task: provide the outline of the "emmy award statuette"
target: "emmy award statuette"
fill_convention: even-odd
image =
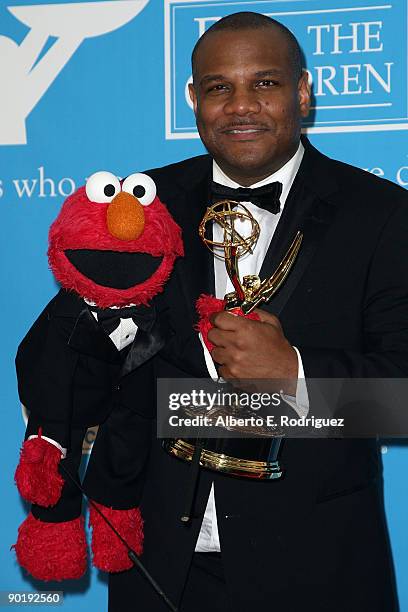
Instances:
[[[229,200],[222,200],[208,207],[199,227],[199,235],[204,243],[213,253],[215,257],[224,259],[227,273],[235,290],[225,296],[226,303],[225,310],[232,310],[239,307],[246,316],[263,302],[268,302],[282,285],[289,273],[295,261],[302,242],[302,234],[298,231],[284,257],[271,277],[263,281],[256,275],[246,275],[240,282],[238,267],[239,258],[251,252],[256,244],[260,234],[259,225],[250,212],[242,203]],[[208,237],[208,225],[214,222],[223,229],[223,240],[219,242]],[[249,232],[240,231],[239,224],[249,226]]]
[[[261,281],[258,275],[247,275],[240,279],[238,265],[239,259],[253,252],[260,234],[259,224],[245,205],[234,200],[222,200],[208,207],[199,227],[199,235],[203,242],[216,258],[224,260],[227,273],[234,290],[224,296],[225,310],[247,316],[259,305],[269,301],[277,292],[284,282],[293,267],[301,246],[303,235],[299,230],[294,237],[285,255],[270,278]],[[234,476],[266,480],[281,478],[282,472],[278,457],[282,437],[278,429],[272,430],[265,426],[248,433],[250,437],[228,438],[169,439],[164,441],[164,447],[171,455],[192,463],[192,469],[198,470],[199,466]],[[240,406],[232,407],[232,412],[242,413]],[[222,411],[223,407],[216,406],[210,410]],[[189,521],[189,512],[187,512],[182,521]],[[217,240],[212,237],[217,225],[217,232]],[[186,412],[193,414],[193,407]]]

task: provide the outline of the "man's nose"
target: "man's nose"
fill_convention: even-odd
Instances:
[[[223,110],[228,114],[234,114],[242,116],[253,113],[258,113],[261,109],[261,105],[258,98],[257,92],[251,89],[245,88],[236,88],[231,94]]]
[[[131,194],[126,192],[119,192],[110,203],[107,209],[107,227],[111,235],[124,241],[133,240],[137,239],[143,232],[145,224],[145,217],[143,207],[137,198]]]

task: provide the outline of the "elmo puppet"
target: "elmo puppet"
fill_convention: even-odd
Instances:
[[[16,362],[20,398],[30,413],[25,439],[15,477],[20,494],[32,504],[30,513],[20,527],[15,547],[18,563],[40,580],[60,580],[80,577],[86,569],[86,542],[81,508],[82,496],[76,485],[84,435],[89,426],[100,425],[83,484],[87,494],[135,552],[141,554],[143,541],[142,519],[138,505],[143,484],[143,467],[149,448],[153,412],[148,400],[153,382],[151,357],[165,344],[164,331],[160,329],[152,299],[162,290],[177,257],[183,254],[181,230],[157,196],[154,181],[146,174],[134,173],[122,182],[110,172],[97,172],[65,202],[50,230],[48,255],[51,268],[62,289],[47,306],[19,346]],[[132,566],[125,546],[91,506],[93,564],[105,571],[121,571]]]

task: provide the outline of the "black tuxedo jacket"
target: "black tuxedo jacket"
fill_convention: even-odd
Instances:
[[[280,481],[260,482],[238,479],[202,470],[197,488],[194,517],[189,526],[180,523],[190,466],[167,455],[154,438],[142,503],[145,520],[145,563],[175,602],[180,599],[213,480],[223,562],[235,612],[297,612],[301,610],[319,612],[393,612],[399,608],[394,595],[394,580],[383,509],[381,463],[377,440],[285,439],[280,457],[286,474]],[[306,377],[405,377],[408,373],[408,199],[405,190],[353,167],[326,158],[305,141],[306,151],[260,273],[262,278],[269,276],[286,250],[297,229],[304,230],[304,243],[291,275],[277,296],[264,308],[278,315],[288,340],[300,349]],[[150,172],[157,184],[159,195],[183,230],[185,257],[177,262],[163,299],[162,316],[174,337],[157,360],[157,376],[207,376],[200,344],[193,329],[197,320],[194,304],[200,293],[214,293],[213,259],[198,237],[197,229],[208,203],[212,158],[202,156]],[[141,612],[166,610],[134,570],[110,578],[111,612],[125,612],[138,602]]]
[[[126,509],[138,505],[142,484],[141,475],[150,444],[152,416],[153,371],[151,358],[164,344],[164,337],[157,321],[153,319],[148,331],[139,329],[132,344],[119,351],[95,319],[84,300],[74,293],[61,289],[46,307],[20,344],[16,359],[16,365],[20,399],[30,413],[26,436],[37,435],[40,426],[43,434],[69,450],[64,465],[75,475],[82,453],[82,443],[87,427],[100,425],[84,484],[89,496],[105,505]],[[55,522],[75,518],[80,512],[81,496],[77,489],[65,484],[61,501],[55,507],[48,509],[33,507],[34,514],[43,520]]]

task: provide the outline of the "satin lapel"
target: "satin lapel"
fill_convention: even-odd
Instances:
[[[313,160],[314,154],[307,149],[305,153],[305,162],[299,171],[289,195],[274,235],[261,268],[260,279],[269,278],[276,269],[283,258],[297,231],[300,230],[303,234],[303,238],[301,248],[294,265],[282,287],[264,308],[278,316],[281,312],[301,279],[335,215],[336,207],[330,200],[317,194],[313,184],[316,168],[312,168],[311,160],[318,166],[319,157]]]
[[[161,350],[165,343],[165,336],[157,321],[148,332],[139,328],[122,367],[120,375],[125,376],[147,361]]]
[[[335,207],[321,201],[310,195],[304,197],[303,203],[309,204],[310,208],[304,219],[300,220],[298,228],[303,233],[303,239],[299,253],[286,281],[277,293],[265,308],[277,316],[279,316],[293,293],[311,261],[314,254],[317,248],[321,242],[335,214]],[[289,234],[290,239],[280,254],[283,257],[296,231],[292,234]]]
[[[199,237],[198,230],[201,221],[210,202],[210,180],[207,172],[204,177],[193,187],[186,190],[183,212],[182,226],[185,255],[178,264],[177,269],[180,285],[183,295],[188,304],[191,315],[191,325],[195,324],[197,317],[194,304],[201,293],[214,293],[214,274],[213,255],[203,243]]]
[[[86,305],[85,304],[76,321],[74,328],[68,341],[68,345],[73,349],[81,353],[86,354],[105,361],[115,363],[120,359],[120,354],[113,343],[98,324]]]
[[[119,358],[119,353],[112,342],[100,327],[82,298],[73,292],[61,289],[55,300],[55,305],[50,315],[51,317],[68,319],[72,320],[72,331],[68,340],[68,345],[75,351],[92,356],[96,358],[115,363]]]

